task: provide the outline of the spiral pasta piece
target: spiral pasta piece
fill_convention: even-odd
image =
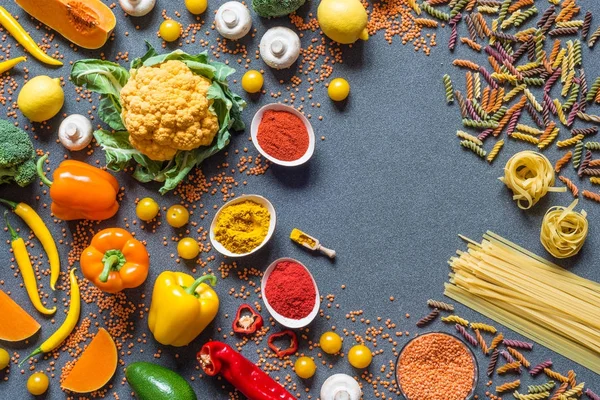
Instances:
[[[467,326],[469,325],[469,321],[460,317],[456,315],[452,315],[444,317],[440,318],[443,322],[454,323],[459,324],[463,326]]]
[[[548,192],[563,192],[567,190],[566,188],[557,188],[552,186],[555,182],[555,175],[551,164],[547,158],[542,154],[531,151],[522,151],[511,157],[504,168],[505,174],[500,180],[513,192],[513,200],[517,201],[518,207],[524,210],[530,208],[534,205]]]
[[[454,305],[440,301],[432,299],[428,299],[427,303],[429,307],[436,308],[440,310],[449,311],[454,311]]]
[[[450,76],[446,73],[443,77],[443,83],[445,88],[445,92],[447,103],[451,103],[454,102],[453,88]]]
[[[579,202],[577,198],[567,207],[557,206],[550,208],[543,218],[540,239],[542,244],[550,254],[557,258],[567,258],[577,254],[581,249],[587,237],[588,231],[588,223],[586,211],[577,212],[573,210]]]
[[[507,347],[507,351],[518,361],[526,368],[529,368],[531,365],[524,355],[515,349],[511,347]]]
[[[547,383],[539,385],[532,385],[528,386],[528,393],[530,394],[534,393],[549,392],[554,389],[555,385],[556,385],[554,381],[551,380],[547,382]]]
[[[502,374],[506,373],[510,371],[519,371],[522,364],[518,361],[514,361],[503,365],[497,369],[497,374]]]
[[[494,334],[498,331],[497,330],[494,326],[488,324],[482,323],[476,323],[472,322],[469,326],[473,329],[479,329],[479,330],[488,332]]]
[[[549,378],[559,381],[563,383],[568,383],[568,378],[557,372],[549,368],[545,368],[544,371]]]
[[[559,176],[559,180],[564,183],[571,192],[572,192],[573,196],[573,197],[577,198],[578,196],[579,190],[577,186],[569,179],[563,176]]]
[[[485,159],[490,163],[491,163],[495,160],[503,146],[504,146],[504,140],[502,139],[495,144],[488,154],[487,158]]]
[[[501,331],[498,335],[493,338],[491,343],[490,348],[493,349],[497,348],[503,341],[504,340],[504,336],[502,332]]]
[[[496,387],[496,392],[499,393],[509,391],[516,389],[520,386],[521,381],[518,378],[517,380],[510,382],[505,383]]]

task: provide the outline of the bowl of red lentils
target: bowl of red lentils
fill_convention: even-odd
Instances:
[[[406,400],[469,400],[473,398],[478,381],[478,364],[474,353],[459,337],[443,332],[429,332],[418,336],[407,342],[401,350],[396,365],[396,378],[398,386]]]
[[[305,163],[312,157],[315,147],[315,135],[312,126],[307,118],[295,108],[282,104],[273,103],[261,107],[254,116],[251,125],[251,137],[254,145],[265,158],[276,164],[289,167],[298,166]]]

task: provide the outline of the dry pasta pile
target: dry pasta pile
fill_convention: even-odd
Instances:
[[[459,42],[472,52],[474,59],[486,58],[485,64],[466,59],[455,59],[453,65],[466,70],[466,91],[455,90],[447,74],[443,79],[446,101],[458,103],[465,127],[479,131],[476,136],[460,130],[461,146],[492,163],[506,143],[499,136],[505,131],[509,138],[527,143],[542,151],[554,144],[560,148],[572,148],[571,155],[563,157],[556,167],[557,174],[570,160],[579,178],[589,176],[591,184],[600,184],[600,159],[593,159],[593,151],[600,150],[600,142],[586,141],[597,132],[600,121],[600,111],[593,112],[591,108],[600,102],[600,76],[589,83],[582,65],[582,47],[594,47],[600,38],[600,28],[592,29],[592,14],[581,10],[576,0],[549,0],[551,4],[543,13],[538,10],[535,0],[426,0],[420,10],[435,19],[447,22],[451,29],[448,47],[453,52]],[[582,196],[600,202],[600,193],[584,190]],[[579,191],[572,180],[561,179],[576,196]],[[532,123],[524,122],[527,114]],[[560,133],[569,130],[570,135]],[[584,125],[574,128],[575,123]]]
[[[487,232],[480,244],[468,239],[468,252],[457,251],[458,256],[452,257],[449,262],[451,267],[450,282],[445,284],[445,295],[570,359],[600,374],[600,284],[580,277],[491,232]],[[516,354],[511,355],[519,361]],[[521,359],[520,365],[526,366]]]
[[[587,214],[583,209],[581,212],[573,211],[578,202],[576,198],[568,207],[556,206],[549,209],[546,213],[542,222],[540,237],[541,242],[548,252],[557,258],[566,258],[577,254],[582,247],[587,237],[588,231],[588,225]]]
[[[531,151],[522,151],[510,158],[504,169],[504,177],[499,178],[507,187],[513,191],[513,198],[521,209],[529,209],[539,201],[547,192],[552,191],[557,192],[566,191],[566,188],[557,188],[552,186],[555,182],[555,174],[549,161],[544,155]]]

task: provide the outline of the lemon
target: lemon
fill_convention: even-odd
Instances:
[[[19,108],[25,117],[34,122],[42,122],[50,119],[58,113],[64,104],[64,92],[61,86],[60,79],[56,78],[54,79],[47,76],[36,76],[27,82],[22,88],[18,96],[17,103]]]
[[[359,0],[322,0],[317,11],[317,18],[323,33],[336,42],[343,44],[350,44],[359,39],[368,40],[368,33],[366,28],[368,20],[368,17],[365,9]]]

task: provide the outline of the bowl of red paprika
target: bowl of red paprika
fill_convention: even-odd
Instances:
[[[251,125],[251,137],[254,145],[263,156],[275,164],[290,167],[298,166],[308,161],[313,156],[315,145],[315,136],[312,126],[306,117],[293,107],[281,104],[273,103],[261,107],[254,116]]]
[[[279,324],[291,329],[303,328],[311,323],[318,313],[320,304],[320,296],[316,282],[307,267],[293,258],[279,258],[271,263],[264,273],[261,283],[261,292],[263,301],[268,311]]]

